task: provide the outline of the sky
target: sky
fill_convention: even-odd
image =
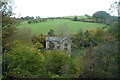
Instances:
[[[36,17],[34,16],[47,17],[55,17],[68,16],[72,16],[76,15],[77,16],[81,16],[86,14],[91,15],[98,11],[104,11],[108,12],[111,4],[115,1],[120,1],[118,0],[15,0],[15,7],[17,7],[13,9],[13,11],[16,15],[14,16],[19,17],[32,16]],[[115,13],[111,13],[111,15],[117,15],[117,12],[113,12]]]

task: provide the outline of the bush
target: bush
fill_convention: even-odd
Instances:
[[[43,45],[44,48],[45,46],[45,42],[46,36],[42,34],[37,35],[33,36],[32,41],[35,45],[37,42]]]
[[[49,73],[53,74],[53,75],[57,75],[62,76],[62,75],[64,72],[63,66],[65,65],[69,58],[69,56],[63,52],[57,51],[45,51],[47,52],[43,53],[45,57],[45,67],[47,72],[45,73],[49,75],[46,77],[50,77]],[[53,77],[54,76],[52,76],[52,77]]]
[[[116,40],[114,36],[112,34],[108,33],[103,29],[99,27],[100,28],[92,29],[91,29],[88,31],[89,33],[88,37],[92,43],[92,45],[96,44],[97,45],[101,43],[103,43],[107,41],[115,41]]]
[[[47,51],[42,54],[41,51],[36,48],[33,47],[35,46],[29,46],[26,44],[22,45],[24,44],[19,44],[19,41],[16,41],[14,44],[14,46],[10,51],[5,54],[3,62],[5,62],[2,64],[6,65],[4,67],[4,75],[5,73],[4,77],[8,77],[12,76],[10,77],[25,78],[59,78],[63,77],[65,65],[70,58],[68,55],[63,52],[57,51]]]
[[[84,61],[84,57],[83,56],[79,56],[74,58],[70,57],[63,52],[56,51],[50,52],[52,51],[48,51],[44,53],[45,57],[45,61],[46,69],[47,72],[45,73],[49,75],[46,77],[51,78],[79,78],[82,74],[84,70],[84,63],[83,65]]]
[[[76,15],[73,20],[73,21],[77,21],[78,19],[78,17]]]
[[[29,25],[30,24],[34,21],[30,19],[31,20],[28,20]]]
[[[37,48],[40,49],[44,48],[44,46],[38,42],[35,44],[36,49]]]
[[[114,22],[110,27],[109,30],[117,39],[119,34],[118,33],[119,29],[118,31],[119,27],[118,29],[119,23],[118,22]]]
[[[117,78],[118,76],[118,67],[117,58],[118,54],[117,56],[118,52],[117,43],[115,42],[106,42],[106,43],[98,45],[98,46],[84,50],[85,60],[84,59],[85,63],[84,62],[85,66],[85,69],[84,76],[90,78],[88,77],[97,78]]]
[[[4,49],[3,52],[5,50],[10,51],[11,49],[11,47],[15,46],[12,44],[16,41],[20,41],[23,45],[24,44],[28,43],[26,44],[32,44],[32,40],[33,34],[30,28],[22,28],[24,29],[20,29],[16,30],[16,32],[4,40],[6,41],[2,42],[5,44],[3,45]]]
[[[36,78],[40,76],[43,76],[44,74],[44,57],[40,52],[39,50],[34,48],[35,47],[25,45],[17,44],[16,46],[12,48],[12,50],[7,53],[6,54],[7,58],[5,59],[9,62],[5,63],[7,64],[6,68],[7,66],[6,75],[8,76],[12,76],[20,78]]]
[[[83,73],[85,68],[84,63],[84,56],[80,55],[72,59],[71,60],[71,64],[69,64],[70,68],[69,73],[69,77],[72,78],[77,78],[81,77],[81,76]]]

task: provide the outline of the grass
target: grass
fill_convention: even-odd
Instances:
[[[55,20],[49,20],[45,22],[43,22],[28,24],[27,22],[23,22],[17,27],[20,28],[31,28],[33,32],[37,34],[42,33],[43,34],[47,34],[50,29],[54,29],[55,31],[59,28],[57,27],[64,26],[62,27],[66,26],[67,26],[67,27],[70,31],[72,33],[77,33],[81,28],[83,31],[93,28],[99,27],[103,27],[106,25],[98,23],[93,23],[81,22],[68,20],[60,19],[62,20],[57,19]]]

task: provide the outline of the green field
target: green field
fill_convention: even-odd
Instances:
[[[60,26],[65,27],[63,26],[67,26],[67,27],[70,31],[71,33],[75,33],[79,31],[81,28],[83,31],[93,28],[99,27],[103,27],[106,25],[98,23],[92,23],[82,22],[67,20],[61,19],[57,19],[55,20],[49,20],[45,22],[43,22],[28,24],[27,22],[23,22],[17,27],[20,28],[31,28],[33,32],[37,34],[42,33],[43,34],[47,34],[50,29],[54,29],[56,31]]]

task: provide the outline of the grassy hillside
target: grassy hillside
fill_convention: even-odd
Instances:
[[[67,27],[71,33],[75,33],[79,31],[78,30],[82,29],[84,31],[91,28],[102,27],[106,26],[103,24],[98,23],[94,23],[80,22],[76,21],[66,20],[60,19],[62,20],[55,19],[57,20],[49,20],[45,22],[41,22],[37,23],[29,24],[27,22],[23,22],[17,27],[20,28],[31,28],[33,32],[37,34],[42,33],[43,34],[47,34],[50,29],[54,29],[56,31],[60,26],[64,27],[65,26],[66,27],[67,25]]]

